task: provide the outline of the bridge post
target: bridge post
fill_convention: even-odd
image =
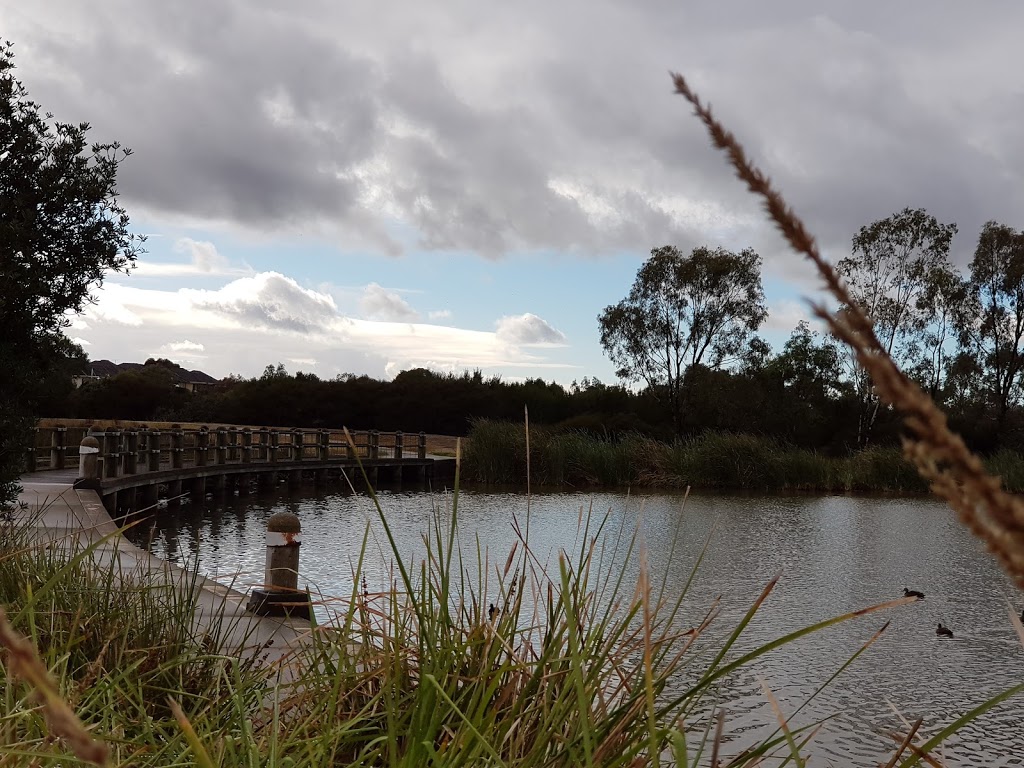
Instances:
[[[404,437],[403,432],[397,431],[394,435],[394,444],[393,459],[402,459],[404,446]]]
[[[291,435],[292,461],[303,461],[304,447],[304,435],[302,429],[293,429]]]
[[[246,428],[241,431],[241,445],[240,458],[243,463],[249,463],[253,460],[252,453],[252,429]]]
[[[330,434],[329,430],[320,430],[318,434],[319,438],[319,460],[326,463],[330,458]]]
[[[369,434],[369,459],[379,459],[379,430],[371,430]]]
[[[206,489],[206,477],[197,477],[190,480],[190,498],[193,503],[200,503],[205,499]]]
[[[216,462],[219,466],[225,464],[227,460],[227,430],[223,427],[219,427],[216,431]]]
[[[108,430],[103,432],[102,452],[103,468],[104,477],[111,478],[117,477],[119,473],[119,459],[120,455],[117,449],[121,432]]]
[[[227,460],[229,463],[241,458],[238,450],[239,446],[239,433],[238,429],[234,427],[227,428]]]
[[[264,587],[252,590],[246,609],[260,615],[293,616],[309,619],[311,615],[311,604],[308,592],[298,590],[298,570],[301,539],[301,525],[298,517],[290,513],[276,513],[267,522],[267,545]]]
[[[172,430],[171,437],[171,464],[173,469],[181,469],[183,466],[184,440],[183,430],[179,429]]]
[[[278,430],[274,429],[270,430],[269,439],[268,458],[271,463],[276,462],[278,458],[279,444],[279,434]]]
[[[134,429],[129,429],[125,433],[124,474],[134,474],[137,472],[139,440],[138,430]]]
[[[345,448],[346,452],[346,457],[351,460],[356,458],[356,452],[355,445],[356,437],[357,433],[349,433],[351,440],[346,442]]]
[[[426,459],[427,449],[426,444],[427,446],[426,435],[424,431],[420,431],[418,438],[417,454],[417,458],[422,459],[420,460]]]
[[[152,472],[159,471],[161,463],[161,445],[162,433],[158,430],[153,430],[149,432],[148,457],[149,470]]]
[[[38,427],[34,427],[32,431],[32,435],[29,446],[26,450],[26,458],[25,463],[27,472],[33,472],[37,470],[36,442],[38,433]]]
[[[65,469],[66,433],[66,427],[62,426],[58,426],[51,431],[50,469]]]
[[[204,424],[195,435],[195,466],[206,466],[208,462],[209,436],[209,429]]]

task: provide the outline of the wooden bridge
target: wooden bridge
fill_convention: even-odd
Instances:
[[[162,497],[174,502],[187,495],[194,500],[204,498],[208,493],[248,495],[255,487],[272,487],[283,481],[294,487],[308,481],[320,485],[335,482],[360,486],[363,482],[360,463],[372,484],[435,486],[444,484],[454,479],[455,459],[427,454],[427,435],[371,431],[352,431],[350,444],[341,430],[219,426],[208,426],[156,428],[145,424],[126,424],[98,429],[81,424],[41,422],[27,460],[29,472],[89,467],[75,482],[75,487],[96,489],[111,515],[117,517],[153,505]],[[86,437],[96,440],[81,446]]]

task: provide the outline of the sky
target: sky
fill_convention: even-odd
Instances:
[[[761,332],[778,352],[819,289],[812,273],[786,247],[715,151],[685,101],[672,93],[669,71],[681,71],[777,183],[833,261],[847,255],[858,228],[910,206],[959,225],[951,256],[960,267],[969,263],[981,225],[991,219],[1019,228],[1024,207],[1024,74],[1017,57],[1024,5],[1017,0],[981,4],[927,0],[879,3],[776,0],[518,3],[451,0],[439,3],[230,0],[179,0],[169,3],[0,0],[0,36],[14,43],[16,71],[32,98],[62,122],[90,122],[93,141],[118,141],[134,150],[118,172],[120,198],[147,250],[130,274],[109,274],[90,305],[67,329],[92,358],[125,362],[161,356],[217,376],[255,376],[270,362],[328,378],[348,372],[386,378],[413,367],[569,382],[588,377],[614,382],[614,368],[601,352],[597,315],[625,297],[642,262],[656,246],[752,248],[761,255],[769,316]]]

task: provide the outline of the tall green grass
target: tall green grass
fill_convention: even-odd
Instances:
[[[762,491],[825,491],[924,492],[928,488],[897,448],[881,447],[865,449],[845,458],[828,457],[812,451],[788,446],[768,438],[742,434],[708,433],[672,445],[631,433],[614,440],[581,432],[531,427],[531,481],[538,486],[704,488]],[[521,424],[480,420],[474,423],[464,454],[464,475],[468,481],[485,484],[519,484],[526,475],[525,437]],[[1003,463],[1014,471],[1013,479],[1024,489],[1024,460],[1013,461],[1003,456]]]

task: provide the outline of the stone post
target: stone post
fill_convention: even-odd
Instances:
[[[81,441],[79,449],[79,479],[94,483],[98,483],[100,476],[99,458],[100,450],[100,444],[96,437],[87,434]]]
[[[247,609],[259,615],[293,616],[309,619],[312,613],[309,593],[298,590],[298,570],[301,539],[301,526],[298,517],[291,513],[276,513],[267,522],[265,582],[264,587],[252,590]]]

